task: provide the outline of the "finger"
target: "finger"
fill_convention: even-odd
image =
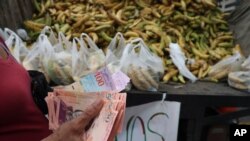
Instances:
[[[83,114],[74,120],[76,128],[77,128],[77,130],[83,131],[90,121],[98,115],[101,110],[103,106],[104,102],[102,99],[98,99],[85,110],[84,109]]]

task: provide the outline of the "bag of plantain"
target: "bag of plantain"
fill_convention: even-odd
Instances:
[[[72,61],[71,46],[71,42],[68,41],[62,33],[59,33],[58,37],[59,42],[54,46],[52,46],[46,35],[42,34],[40,36],[41,41],[42,39],[41,46],[42,46],[45,48],[46,48],[44,53],[43,64],[45,72],[46,72],[51,80],[55,83],[59,85],[65,85],[70,84],[74,82],[72,76]]]
[[[72,51],[72,76],[75,82],[76,81],[80,81],[81,77],[92,72],[90,70],[88,67],[87,62],[87,52],[85,47],[80,39],[75,37],[73,40]]]
[[[45,26],[41,32],[41,34],[43,34],[47,35],[48,38],[51,44],[54,45],[58,43],[58,40],[55,35],[51,27],[47,26]]]
[[[217,80],[227,77],[230,72],[234,72],[242,70],[241,69],[241,65],[245,59],[244,55],[243,57],[239,52],[236,52],[234,55],[227,57],[220,61],[216,64],[213,66],[212,67],[208,74],[209,78]]]
[[[243,63],[241,66],[242,70],[246,71],[250,71],[250,55]]]
[[[123,36],[119,31],[112,40],[107,48],[106,53],[106,62],[107,66],[111,72],[112,73],[116,72],[116,71],[120,70],[120,67],[119,62],[122,56],[122,54],[124,50],[126,45],[125,40]]]
[[[159,85],[159,81],[163,74],[164,70],[163,63],[161,59],[156,55],[152,53],[141,38],[138,38],[133,40],[127,44],[124,50],[120,61],[121,69],[121,70],[129,76],[133,85],[138,89],[140,90],[151,91],[157,91]]]
[[[236,88],[237,89],[250,91],[250,71],[240,71],[236,72],[233,72],[229,73],[228,78],[228,84],[232,87]]]
[[[82,43],[85,54],[84,55],[86,56],[86,60],[85,60],[87,64],[88,69],[84,75],[86,75],[92,72],[94,72],[98,70],[104,66],[105,64],[105,55],[102,49],[98,48],[98,47],[94,42],[86,33],[82,33],[80,39],[80,40]]]
[[[5,32],[7,36],[5,37],[7,37],[5,41],[6,44],[10,50],[12,55],[14,56],[17,61],[17,63],[18,61],[21,65],[24,59],[27,55],[29,52],[29,51],[25,44],[19,36],[13,31],[7,28],[5,28],[4,31]]]

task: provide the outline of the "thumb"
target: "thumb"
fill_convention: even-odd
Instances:
[[[90,121],[98,115],[102,108],[104,104],[104,101],[101,99],[97,99],[94,103],[83,111],[83,114],[75,119],[74,120],[73,122],[75,123],[75,128],[78,130],[83,131],[87,125],[88,125]]]

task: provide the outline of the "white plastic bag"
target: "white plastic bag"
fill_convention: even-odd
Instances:
[[[26,46],[23,42],[21,38],[14,32],[7,28],[5,28],[5,31],[4,31],[6,35],[7,39],[5,41],[6,44],[10,50],[12,54],[19,63],[23,63],[22,62],[28,53],[29,51]]]
[[[16,31],[19,37],[24,40],[26,41],[30,39],[30,37],[28,35],[27,31],[24,29],[17,29],[17,31]]]
[[[220,79],[225,77],[231,72],[239,71],[241,69],[241,65],[245,59],[238,51],[236,54],[235,52],[235,54],[220,61],[218,63],[213,66],[212,67],[209,73],[208,74],[209,77],[215,79]]]
[[[240,71],[236,72],[233,72],[229,73],[228,78],[228,84],[232,87],[243,90],[246,90],[250,91],[250,71]]]
[[[50,82],[49,76],[47,74],[44,69],[43,63],[42,61],[44,57],[47,57],[45,53],[46,49],[47,49],[47,45],[43,43],[45,37],[44,36],[46,35],[40,35],[35,43],[34,42],[29,52],[25,58],[22,64],[26,70],[36,70],[41,72],[45,75],[48,82]]]
[[[7,36],[6,32],[4,32],[4,31],[1,27],[0,29],[0,37],[4,39],[2,40],[6,40],[8,38],[8,34]]]
[[[243,63],[241,66],[243,70],[245,70],[250,71],[250,55]]]
[[[125,40],[123,36],[119,31],[112,40],[107,48],[106,55],[106,63],[108,67],[111,72],[117,72],[115,71],[119,70],[119,62],[122,56],[122,54],[124,50],[126,45]]]
[[[184,54],[181,50],[180,46],[178,44],[174,43],[170,43],[169,48],[170,46],[170,56],[173,62],[178,69],[181,74],[185,77],[192,81],[193,82],[194,82],[198,79],[187,69],[189,68],[187,68],[185,63],[187,59]]]
[[[81,42],[78,38],[74,38],[73,40],[72,51],[72,76],[74,80],[75,81],[79,81],[81,77],[89,73],[90,73],[88,69],[87,63],[86,60],[86,53],[87,53],[86,49],[83,44],[83,42]],[[77,44],[78,42],[79,46],[78,48]]]
[[[129,43],[126,46],[123,52],[120,63],[122,71],[127,74],[130,78],[133,84],[137,89],[141,90],[156,91],[158,88],[158,83],[164,71],[162,59],[157,56],[149,51],[148,47],[145,44],[142,39],[138,38],[138,39],[133,40]]]
[[[43,63],[45,71],[48,75],[50,79],[54,82],[59,85],[65,85],[70,84],[74,82],[72,76],[72,65],[71,44],[65,37],[62,33],[59,33],[59,42],[54,46],[53,47],[46,35],[43,35],[42,42],[43,45],[46,46],[45,52],[46,57],[43,58]]]
[[[41,32],[41,34],[43,34],[47,35],[49,40],[52,45],[54,45],[58,43],[58,40],[55,35],[52,29],[50,28],[52,27],[46,26],[45,26]]]
[[[94,42],[87,34],[83,33],[81,35],[81,39],[80,39],[83,44],[83,45],[86,49],[86,59],[87,65],[89,70],[86,72],[94,72],[99,69],[105,65],[105,55],[103,51],[97,47],[97,46]]]

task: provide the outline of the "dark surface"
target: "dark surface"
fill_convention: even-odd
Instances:
[[[240,91],[233,88],[229,87],[227,83],[222,83],[206,82],[198,81],[200,82],[192,83],[188,83],[184,85],[162,84],[160,85],[159,92],[153,92],[141,91],[133,90],[128,92],[128,106],[130,106],[140,104],[147,102],[158,100],[161,100],[162,96],[161,94],[163,93],[167,93],[167,100],[179,101],[180,102],[184,105],[189,104],[187,105],[194,106],[237,106],[246,107],[250,106],[250,93],[245,91]]]
[[[250,109],[249,111],[250,103],[250,93],[245,91],[240,91],[230,87],[228,85],[226,82],[223,83],[205,82],[200,81],[195,83],[188,83],[184,85],[168,84],[161,84],[158,92],[146,92],[133,90],[128,92],[127,106],[133,106],[163,99],[162,98],[162,93],[167,93],[167,97],[166,100],[171,101],[176,101],[181,102],[180,121],[178,135],[178,141],[204,141],[206,137],[206,131],[207,127],[214,125],[221,124],[230,124],[232,120],[243,116],[250,115]],[[219,114],[215,111],[211,113],[211,109],[216,109],[216,107],[225,107],[223,106],[243,107],[247,107],[245,110],[235,112],[226,114]],[[209,110],[210,112],[206,112]]]
[[[4,28],[7,27],[13,30],[14,30],[21,27],[23,21],[27,19],[31,18],[34,10],[34,8],[32,4],[32,0],[0,0],[0,28]]]

